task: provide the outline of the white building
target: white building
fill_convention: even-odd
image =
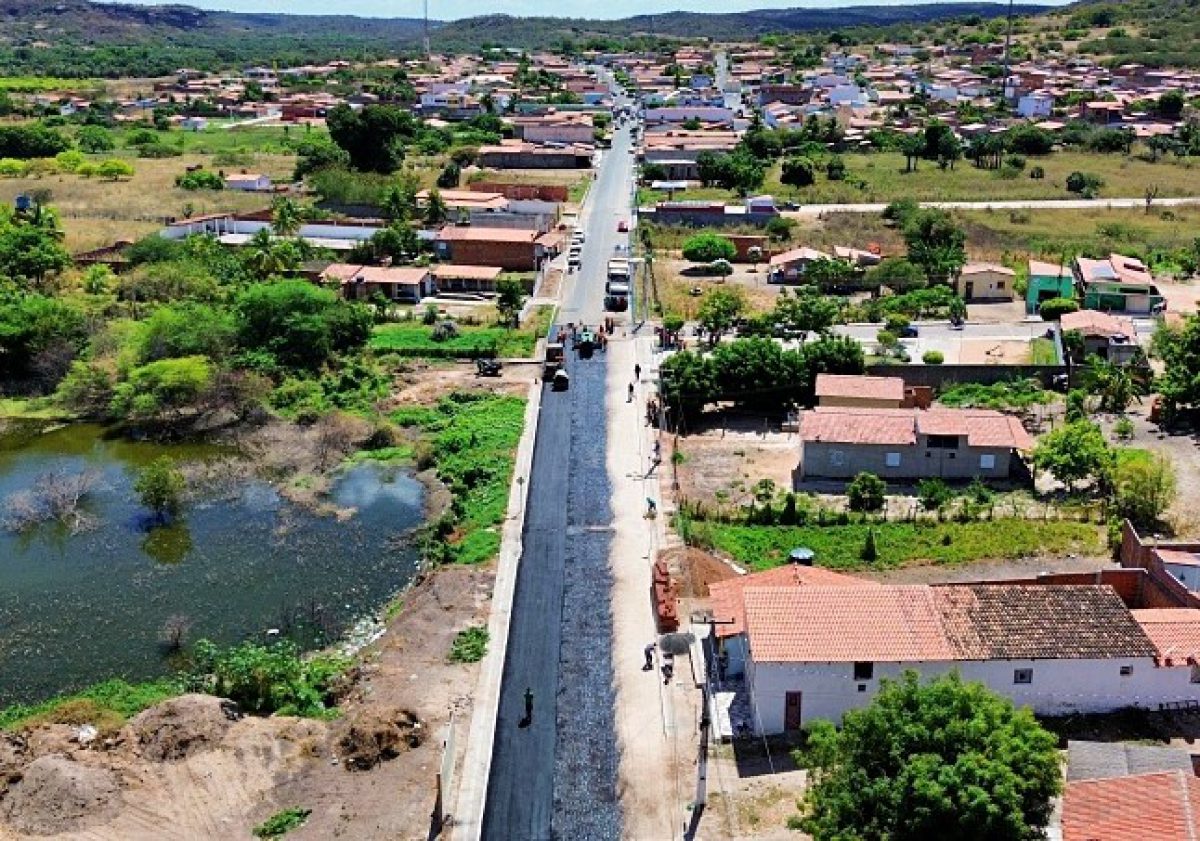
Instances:
[[[1045,91],[1034,91],[1023,95],[1018,99],[1017,112],[1021,117],[1028,119],[1038,119],[1048,117],[1052,114],[1054,99],[1053,95]]]
[[[911,668],[927,679],[956,669],[965,680],[976,681],[1041,715],[1109,711],[1129,707],[1155,708],[1163,704],[1194,704],[1200,701],[1200,667],[1192,666],[1200,649],[1200,610],[1130,611],[1109,586],[924,585],[916,586],[825,586],[745,588],[744,597],[747,656],[745,671],[756,731],[769,734],[800,728],[819,718],[839,722],[845,712],[867,705],[878,691],[880,678],[896,678]]]
[[[271,191],[272,187],[271,179],[264,174],[242,172],[225,175],[225,189],[257,192]]]

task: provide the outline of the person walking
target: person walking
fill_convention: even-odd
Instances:
[[[635,387],[633,383],[628,384],[628,392],[627,403],[633,403]]]
[[[635,382],[640,381],[640,377],[641,369],[640,364],[635,364],[634,368],[635,378]]]
[[[653,668],[653,658],[656,645],[653,642],[645,646],[644,651],[645,662],[643,667],[643,671],[651,671]]]
[[[533,694],[531,689],[528,685],[524,693],[525,719],[527,723],[531,723],[532,719],[533,703]]]

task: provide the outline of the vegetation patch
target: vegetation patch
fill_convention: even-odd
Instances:
[[[479,625],[469,627],[459,632],[453,641],[449,657],[451,662],[460,663],[474,663],[480,661],[485,656],[489,640],[489,633],[486,626]]]
[[[939,394],[938,401],[944,405],[957,408],[986,408],[998,410],[1015,410],[1028,409],[1035,405],[1050,403],[1055,399],[1054,393],[1043,389],[1037,381],[1032,379],[1024,379],[985,385],[974,383],[964,383],[952,385]]]
[[[1045,554],[1098,554],[1104,549],[1102,530],[1094,524],[1066,521],[1047,521],[1005,518],[982,522],[865,523],[835,526],[786,527],[738,525],[709,522],[689,524],[694,539],[731,555],[736,561],[758,571],[786,564],[789,551],[798,547],[812,548],[820,565],[836,569],[889,568],[919,563],[956,564],[992,559],[1010,559]],[[863,550],[872,531],[877,559],[871,563],[863,563]]]
[[[376,327],[369,345],[373,350],[394,353],[403,357],[446,358],[482,358],[489,357],[526,358],[532,356],[539,333],[534,329],[513,330],[500,327],[471,325],[452,322],[455,326],[452,335],[438,334],[438,325],[429,326],[416,321],[380,325]]]
[[[33,704],[15,704],[0,710],[0,730],[12,731],[30,728],[45,723],[91,724],[100,730],[108,732],[118,729],[124,722],[146,709],[181,693],[182,689],[178,681],[167,679],[132,684],[120,679],[111,679],[76,692]]]
[[[298,807],[293,807],[278,812],[254,828],[252,832],[255,837],[263,839],[273,839],[278,838],[303,825],[311,813],[311,810]]]

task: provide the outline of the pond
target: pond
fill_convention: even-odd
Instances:
[[[229,456],[231,451],[210,445],[163,445],[107,436],[102,427],[80,423],[60,427],[24,423],[8,426],[0,436],[0,509],[11,512],[13,495],[28,491],[44,476],[89,473],[94,481],[83,508],[91,525],[82,531],[47,522],[19,532],[0,530],[0,706],[44,698],[109,678],[148,679],[168,671],[163,628],[183,616],[189,625],[188,639],[207,637],[223,643],[264,638],[271,628],[309,647],[340,635],[357,619],[373,613],[410,581],[417,567],[418,553],[406,534],[423,521],[424,487],[403,469],[369,463],[353,466],[337,478],[330,493],[334,506],[358,510],[349,520],[317,514],[288,502],[266,481],[246,479],[189,503],[180,517],[167,526],[154,527],[132,491],[135,469],[164,454],[184,463]]]

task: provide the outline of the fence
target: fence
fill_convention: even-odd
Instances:
[[[925,386],[937,389],[959,383],[976,383],[987,385],[1021,379],[1036,379],[1046,388],[1052,387],[1055,378],[1069,375],[1069,368],[1065,365],[990,365],[986,364],[898,365],[871,364],[865,367],[868,375],[899,377],[903,379],[907,387]]]

